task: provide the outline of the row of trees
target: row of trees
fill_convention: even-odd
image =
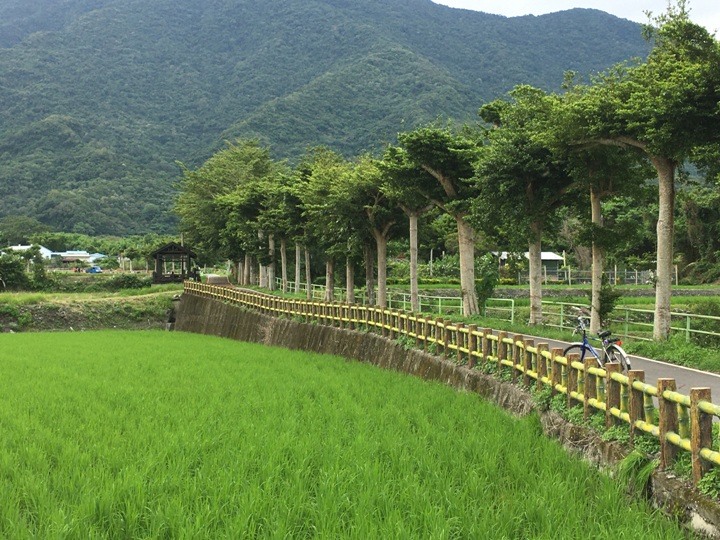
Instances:
[[[380,158],[366,155],[350,161],[327,149],[313,149],[294,167],[272,160],[268,150],[253,141],[239,141],[218,153],[197,170],[185,170],[176,207],[185,233],[203,250],[238,262],[240,282],[248,282],[253,271],[252,258],[258,259],[261,284],[273,284],[275,243],[279,241],[283,280],[287,279],[287,242],[296,243],[296,283],[299,279],[301,249],[307,260],[310,247],[325,255],[327,295],[332,294],[336,261],[346,261],[348,285],[353,284],[355,264],[363,261],[370,300],[385,306],[386,249],[388,241],[406,219],[409,225],[411,269],[417,269],[417,221],[432,207],[455,221],[460,259],[460,278],[466,316],[479,312],[474,273],[475,247],[479,233],[509,248],[530,250],[531,323],[541,323],[541,250],[543,237],[556,230],[559,213],[591,214],[586,240],[592,247],[593,270],[592,327],[598,328],[601,278],[609,236],[603,225],[602,201],[615,194],[639,199],[643,190],[656,189],[658,197],[655,338],[664,339],[669,334],[676,174],[681,164],[694,163],[710,176],[717,175],[720,137],[720,47],[712,35],[689,20],[686,2],[680,1],[646,27],[647,38],[654,40],[652,52],[642,64],[617,66],[584,85],[568,77],[564,94],[550,94],[529,86],[518,86],[505,98],[485,104],[480,110],[482,124],[457,130],[446,126],[429,126],[398,134],[397,145],[388,147]],[[412,307],[417,310],[417,273],[411,272]],[[374,298],[375,261],[377,265],[377,294]]]

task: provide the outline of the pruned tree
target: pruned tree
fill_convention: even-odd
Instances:
[[[474,134],[467,132],[459,134],[447,128],[429,126],[399,134],[398,139],[399,145],[405,152],[409,163],[420,168],[428,174],[415,178],[415,187],[429,201],[454,218],[457,227],[460,262],[460,276],[464,315],[469,316],[480,313],[475,288],[474,257],[476,232],[468,220],[471,202],[478,194],[477,184],[473,180],[474,173],[473,164],[477,159],[480,145]]]
[[[492,126],[487,133],[488,141],[476,166],[476,181],[482,196],[477,198],[474,205],[474,220],[488,233],[502,236],[509,242],[524,242],[529,249],[530,324],[542,324],[542,240],[546,227],[553,223],[553,213],[564,204],[568,187],[571,183],[566,164],[553,150],[547,141],[546,134],[552,128],[560,98],[524,84],[511,91],[508,100],[497,100],[481,107],[480,116]]]
[[[670,5],[666,13],[651,19],[645,30],[646,36],[654,41],[653,48],[646,61],[632,67],[618,66],[596,80],[592,86],[581,88],[582,99],[576,100],[577,114],[582,117],[586,132],[586,139],[639,151],[648,157],[657,174],[659,191],[659,210],[657,224],[656,298],[653,337],[658,340],[667,339],[670,331],[670,305],[673,270],[674,214],[677,169],[688,159],[692,159],[698,147],[717,146],[720,142],[720,116],[717,111],[720,94],[720,45],[706,29],[690,21],[686,1],[681,0],[675,5]]]

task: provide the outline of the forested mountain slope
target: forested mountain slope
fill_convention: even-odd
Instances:
[[[510,18],[448,8],[425,0],[73,0],[0,0],[0,217],[19,214],[32,216],[57,229],[88,233],[124,233],[169,230],[173,220],[165,210],[173,195],[173,183],[180,173],[177,160],[193,167],[222,146],[224,140],[255,135],[271,145],[276,157],[296,158],[308,147],[323,143],[349,155],[379,148],[399,132],[440,117],[473,122],[479,106],[521,82],[557,90],[567,69],[589,74],[648,51],[638,25],[595,10],[573,10],[545,16]]]

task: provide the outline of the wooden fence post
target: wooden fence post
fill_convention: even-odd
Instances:
[[[690,397],[691,405],[690,409],[691,419],[691,439],[692,467],[693,483],[697,486],[700,480],[711,468],[711,464],[703,459],[700,455],[701,448],[711,448],[712,444],[712,430],[713,416],[700,410],[698,405],[700,401],[711,402],[711,392],[710,388],[692,388],[690,392]]]
[[[543,378],[547,378],[547,358],[543,356],[543,352],[547,352],[549,349],[549,345],[546,343],[540,343],[537,347],[537,363],[536,361],[537,368],[536,372],[537,376],[537,383],[536,388],[541,389],[544,384]]]
[[[586,358],[584,362],[585,388],[584,417],[585,421],[589,418],[593,408],[590,405],[590,400],[597,398],[597,376],[589,371],[591,368],[596,367],[597,364],[595,358]],[[580,358],[578,354],[568,355],[571,356],[575,356],[577,361]]]
[[[568,396],[570,396],[570,383],[567,379],[568,371],[563,369],[563,365],[555,359],[562,356],[562,349],[555,347],[550,352],[551,356],[550,365],[550,383],[552,386],[550,393],[554,396],[558,392],[557,387],[560,384],[564,384]],[[577,391],[577,384],[576,384],[572,391]],[[565,373],[565,381],[563,381],[563,373]],[[577,376],[574,381],[577,383]],[[571,404],[568,400],[568,406]]]
[[[657,387],[659,410],[659,432],[660,448],[661,452],[660,456],[661,468],[666,469],[670,467],[674,461],[678,449],[666,439],[666,435],[670,432],[677,432],[678,423],[677,404],[673,401],[667,400],[663,395],[665,391],[676,392],[676,384],[674,379],[664,378],[658,379]]]
[[[428,351],[428,344],[430,336],[431,328],[427,316],[425,316],[422,323],[423,333],[423,351],[426,352]]]
[[[578,394],[585,390],[580,388],[580,372],[570,366],[571,360],[566,358],[568,366],[567,369],[567,385],[566,389],[567,393],[567,404],[568,410],[581,402],[576,398],[572,397],[572,393]],[[562,348],[552,348],[551,373],[551,383],[553,396],[557,392],[556,385],[560,383],[561,369],[562,365],[555,362],[555,357],[561,357],[563,353]],[[569,355],[573,357],[578,355]]]
[[[507,332],[502,331],[497,333],[497,356],[498,370],[500,373],[503,367],[502,361],[507,359],[507,344],[503,342],[508,336]],[[513,375],[514,378],[514,372]]]
[[[514,371],[523,366],[524,340],[525,339],[523,335],[513,335],[512,355]]]
[[[464,324],[460,323],[456,323],[455,338],[456,348],[456,363],[460,366],[463,362],[463,353],[462,349],[465,348],[465,332],[463,332]]]
[[[477,346],[478,345],[476,331],[477,333],[477,325],[470,324],[468,328],[468,366],[471,370],[476,366],[477,362],[476,358]]]
[[[644,420],[644,414],[643,410],[644,404],[644,393],[640,390],[633,388],[635,382],[644,383],[645,379],[645,373],[641,370],[631,370],[628,372],[629,386],[629,400],[628,409],[630,424],[630,442],[633,443],[637,430],[635,425],[637,421]]]
[[[528,374],[528,372],[533,370],[533,356],[529,349],[530,347],[534,348],[534,340],[528,339],[524,339],[524,351],[522,365],[523,379],[523,383],[528,387],[532,378]]]
[[[606,411],[605,422],[606,428],[609,428],[616,424],[616,418],[612,415],[611,410],[613,408],[620,410],[620,402],[621,384],[612,378],[612,373],[620,373],[620,369],[621,367],[619,363],[606,363],[604,368],[606,372]]]
[[[585,378],[581,380],[579,371],[572,366],[572,363],[580,360],[580,355],[576,353],[572,354],[568,354],[565,358],[567,361],[566,374],[567,372],[567,401],[568,409],[572,409],[577,403],[584,403],[585,393]],[[583,402],[572,396],[573,391],[577,394],[582,394],[583,398]],[[560,349],[560,355],[562,355],[562,350]]]
[[[443,333],[443,355],[447,358],[450,354],[450,346],[452,342],[452,334],[450,328],[452,322],[446,319],[443,322],[444,326]]]
[[[491,329],[487,328],[483,330],[483,335],[481,344],[482,350],[482,358],[483,362],[487,362],[490,354],[491,348],[491,343],[489,337],[492,333]]]

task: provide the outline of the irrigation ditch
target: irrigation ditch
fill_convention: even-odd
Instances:
[[[182,294],[173,312],[174,330],[212,335],[238,340],[332,355],[363,362],[449,385],[458,390],[476,393],[515,415],[538,414],[545,435],[557,439],[570,453],[578,455],[602,469],[612,472],[629,453],[629,449],[618,442],[604,440],[592,429],[570,423],[557,413],[538,409],[530,393],[514,383],[502,381],[492,376],[444,358],[415,349],[408,349],[398,342],[374,333],[303,322],[289,318],[274,317],[228,302],[193,294]],[[720,538],[720,504],[703,496],[690,484],[665,471],[657,470],[652,475],[646,494],[654,505],[692,528],[710,537]]]

